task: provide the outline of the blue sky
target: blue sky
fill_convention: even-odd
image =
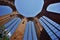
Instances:
[[[39,13],[40,12],[41,12],[43,4],[44,3],[43,0],[17,0],[15,1],[15,5],[16,7],[18,12],[26,17],[33,17]],[[57,4],[52,4],[47,7],[47,10],[50,11],[60,13],[60,3],[55,3]],[[12,9],[10,7],[6,6],[0,6],[0,16],[12,13]]]
[[[43,4],[43,0],[16,0],[15,3],[17,9],[19,13],[25,16],[26,17],[31,17],[36,16],[40,11],[41,13],[41,11]]]
[[[12,13],[12,9],[10,7],[6,6],[0,6],[0,16]]]
[[[54,4],[50,4],[47,8],[47,10],[52,12],[59,13],[60,15],[60,3],[56,3]]]

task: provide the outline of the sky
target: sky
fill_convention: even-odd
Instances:
[[[43,0],[17,0],[15,1],[15,5],[16,7],[18,12],[26,17],[32,17],[36,16],[40,11],[41,13],[42,8],[44,3]],[[47,7],[47,11],[56,12],[60,14],[60,3],[54,3],[56,4],[52,4]],[[0,16],[1,16],[12,13],[12,9],[8,6],[0,6]]]
[[[17,7],[18,12],[26,17],[31,17],[35,16],[40,12],[41,12],[43,4],[44,3],[43,0],[16,0],[15,3],[16,9]]]
[[[8,6],[0,6],[0,16],[1,16],[12,13],[12,9]]]
[[[47,11],[56,12],[54,13],[59,13],[60,15],[60,3],[54,3],[56,4],[51,4],[47,7]]]

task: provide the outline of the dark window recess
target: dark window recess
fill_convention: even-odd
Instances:
[[[38,23],[35,19],[35,23],[37,24]]]
[[[22,23],[23,25],[25,21],[23,21]]]
[[[37,25],[37,20],[36,23]]]
[[[16,39],[16,37],[13,38]]]
[[[10,15],[11,18],[13,15]]]
[[[14,13],[13,16],[15,15]]]

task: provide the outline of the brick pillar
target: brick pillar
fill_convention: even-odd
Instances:
[[[16,14],[18,13],[14,12],[12,14],[8,14],[0,17],[0,26],[2,26],[13,18],[18,16]]]
[[[11,40],[23,40],[24,33],[27,20],[25,17],[23,20],[22,18],[22,21],[19,25],[17,29],[10,39]]]
[[[42,32],[43,28],[41,24],[39,22],[38,18],[35,17],[34,20],[35,27],[38,39],[40,38],[41,30]]]

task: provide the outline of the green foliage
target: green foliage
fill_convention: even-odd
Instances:
[[[1,26],[0,29],[0,30],[4,30],[5,28],[5,26]]]
[[[10,39],[6,36],[4,36],[3,38],[4,40],[8,40]]]
[[[2,36],[4,37],[0,37],[0,40],[8,40],[10,39],[6,36]]]
[[[1,26],[0,29],[0,40],[9,40],[9,39],[5,33],[2,32],[5,30],[5,26]]]

